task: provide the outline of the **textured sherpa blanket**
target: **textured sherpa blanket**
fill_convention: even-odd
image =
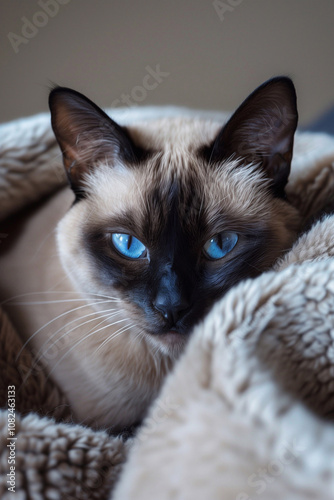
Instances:
[[[305,231],[292,249],[268,272],[255,279],[242,282],[217,303],[205,320],[196,328],[183,355],[170,375],[133,443],[70,422],[66,403],[59,388],[54,387],[41,370],[35,370],[32,388],[24,384],[24,374],[15,365],[16,353],[23,345],[3,311],[0,320],[0,364],[1,404],[4,408],[0,413],[0,497],[25,499],[110,498],[114,500],[173,499],[248,500],[258,498],[269,500],[334,499],[334,316],[334,217],[331,213],[334,205],[334,139],[324,134],[299,133],[296,137],[292,172],[288,187],[289,198],[304,217]],[[39,116],[0,126],[0,203],[3,218],[22,206],[50,192],[64,182],[47,115]],[[9,490],[9,423],[12,414],[6,406],[8,385],[18,386],[16,424],[16,497]],[[121,122],[142,117],[154,119],[155,114],[185,112],[169,109],[165,110],[116,111],[113,116]],[[29,352],[24,352],[27,369],[32,362]]]

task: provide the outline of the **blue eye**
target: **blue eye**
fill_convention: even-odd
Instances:
[[[234,248],[237,243],[238,239],[238,234],[231,232],[224,232],[215,236],[206,242],[204,246],[204,252],[207,257],[213,260],[217,260],[222,258],[228,254]]]
[[[118,233],[112,233],[112,242],[116,250],[121,254],[131,259],[137,259],[146,255],[146,247],[138,239],[133,236],[128,234]]]

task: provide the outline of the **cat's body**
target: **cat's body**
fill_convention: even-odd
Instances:
[[[264,85],[243,104],[223,129],[220,123],[196,118],[172,117],[135,124],[124,129],[108,118],[93,104],[81,95],[67,89],[54,89],[50,101],[54,131],[64,155],[64,162],[76,201],[57,227],[58,258],[52,237],[45,240],[39,251],[37,281],[47,290],[59,290],[61,299],[70,297],[73,303],[53,303],[43,320],[48,325],[33,335],[41,326],[41,317],[23,322],[35,352],[47,361],[50,373],[64,390],[77,420],[96,426],[105,426],[118,430],[140,420],[157,392],[166,374],[182,351],[195,324],[202,319],[216,300],[241,279],[255,276],[269,268],[283,252],[290,248],[299,228],[299,215],[285,198],[284,189],[289,174],[294,132],[297,121],[293,88],[288,80],[283,78]],[[48,337],[54,357],[43,355]],[[63,314],[72,307],[77,309],[71,313]]]

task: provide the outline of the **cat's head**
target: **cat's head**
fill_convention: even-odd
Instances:
[[[294,134],[297,123],[296,95],[291,79],[280,77],[266,82],[245,100],[225,125],[199,119],[167,118],[122,128],[86,97],[70,89],[57,87],[49,94],[53,129],[63,154],[64,165],[77,201],[58,226],[58,241],[62,262],[77,288],[88,295],[93,293],[116,298],[118,307],[133,326],[124,334],[142,337],[161,351],[174,355],[179,353],[193,327],[205,314],[214,302],[242,279],[255,276],[267,269],[291,245],[299,225],[299,215],[286,199],[284,188],[289,176]]]

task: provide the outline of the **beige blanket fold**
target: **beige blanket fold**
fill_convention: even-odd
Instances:
[[[292,264],[282,271],[268,273],[255,280],[246,281],[229,292],[197,329],[186,353],[167,382],[138,436],[113,500],[144,499],[148,498],[194,500],[201,499],[248,500],[258,498],[269,500],[333,499],[334,485],[334,426],[332,422],[334,411],[334,262],[331,257],[308,263]],[[331,217],[332,239],[334,244],[334,217]]]
[[[291,174],[287,190],[289,199],[303,215],[305,230],[293,247],[271,270],[254,279],[245,280],[228,292],[194,331],[184,353],[167,380],[135,439],[126,441],[72,422],[71,411],[61,391],[35,362],[28,345],[24,346],[8,315],[0,310],[0,499],[55,500],[59,499],[166,500],[334,500],[334,213],[334,138],[325,134],[297,133]],[[65,183],[65,179],[47,113],[0,126],[0,220],[47,195]],[[193,112],[171,108],[145,108],[133,110],[113,110],[110,114],[123,124],[142,118],[146,120],[159,116]],[[11,409],[8,386],[15,386],[15,436],[10,435]],[[10,458],[15,449],[15,496],[11,490]],[[227,116],[220,114],[222,123]]]

